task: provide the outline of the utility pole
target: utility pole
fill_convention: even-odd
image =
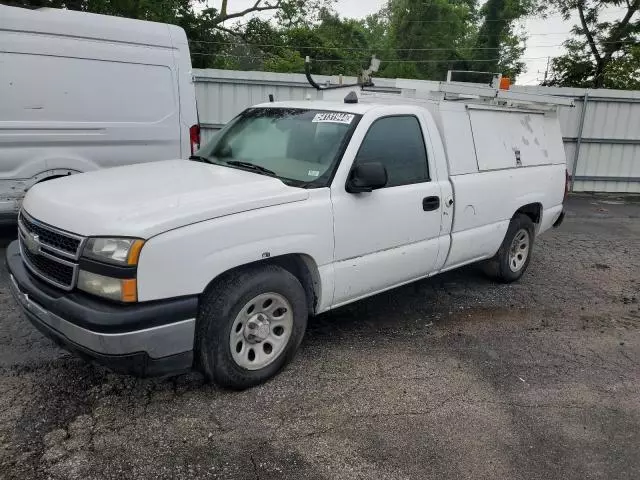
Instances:
[[[549,55],[547,62],[546,71],[545,69],[543,84],[542,82],[542,86],[547,86],[547,81],[549,72],[550,62],[550,57]]]

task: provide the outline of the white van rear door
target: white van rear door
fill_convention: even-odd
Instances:
[[[174,59],[176,81],[178,90],[179,100],[180,145],[181,157],[186,159],[199,148],[200,142],[200,130],[196,128],[197,138],[192,138],[191,131],[193,127],[199,125],[196,100],[195,87],[193,80],[192,67],[189,46],[185,31],[180,27],[169,25],[169,32],[174,49],[173,51]]]

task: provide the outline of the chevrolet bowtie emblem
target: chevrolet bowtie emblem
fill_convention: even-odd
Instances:
[[[28,233],[25,237],[25,244],[28,250],[33,254],[39,254],[41,247],[41,243],[38,235],[33,233]]]

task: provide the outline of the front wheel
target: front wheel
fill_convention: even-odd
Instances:
[[[302,340],[306,328],[308,313],[305,291],[296,277],[280,266],[267,265],[252,267],[227,274],[213,284],[202,297],[198,321],[198,332],[196,342],[200,365],[208,379],[228,388],[243,389],[262,383],[272,377],[293,358]]]
[[[535,233],[534,225],[532,221],[527,215],[521,214],[517,214],[511,221],[506,235],[501,246],[496,255],[485,263],[485,272],[492,278],[503,283],[510,283],[516,281],[522,277],[528,268],[531,259]]]

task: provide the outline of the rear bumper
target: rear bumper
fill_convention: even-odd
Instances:
[[[10,274],[10,285],[14,297],[31,323],[43,333],[64,348],[84,358],[94,360],[116,371],[141,376],[152,376],[179,373],[191,369],[193,362],[193,347],[197,306],[197,297],[193,297],[129,306],[102,302],[77,293],[65,293],[54,289],[30,274],[23,264],[16,241],[7,247],[7,264]]]

